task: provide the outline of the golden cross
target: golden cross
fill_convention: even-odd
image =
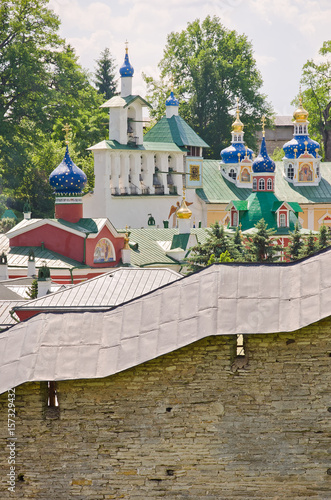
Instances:
[[[125,49],[127,55],[128,53],[128,42],[126,38],[125,45],[126,46]]]
[[[308,141],[304,141],[305,147],[305,152],[307,152],[307,149]]]
[[[239,224],[240,231],[241,231],[242,225],[241,221]]]
[[[265,123],[266,119],[264,114],[262,117],[261,125],[262,123],[262,132],[264,138],[265,135]]]
[[[318,154],[319,148],[317,148],[315,149],[316,155],[316,159],[318,156]]]
[[[249,146],[245,145],[245,158],[247,158],[247,155],[248,147]]]
[[[295,158],[296,158],[296,154],[298,150],[299,149],[295,148],[294,149]]]
[[[67,122],[62,129],[64,132],[65,130],[65,142],[68,146],[69,142],[69,133],[72,129]]]
[[[171,89],[172,93],[174,90],[174,79],[173,75],[170,76]]]
[[[183,187],[183,201],[185,201],[185,191],[186,191],[185,187]]]

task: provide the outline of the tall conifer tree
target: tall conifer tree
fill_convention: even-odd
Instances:
[[[115,73],[116,67],[114,59],[111,56],[109,48],[105,48],[100,57],[97,61],[97,67],[95,73],[95,84],[98,92],[104,95],[105,99],[109,99],[114,96],[117,92],[117,88],[116,75]]]

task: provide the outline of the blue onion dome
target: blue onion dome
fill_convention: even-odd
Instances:
[[[134,69],[132,65],[130,64],[129,59],[128,53],[128,49],[126,47],[126,52],[124,62],[119,71],[121,77],[132,77],[134,73]]]
[[[221,158],[223,163],[227,164],[228,163],[237,163],[243,159],[246,155],[246,148],[244,144],[242,143],[233,143],[228,147],[222,150],[220,154],[221,154]],[[247,148],[247,157],[251,160],[253,156],[253,152],[251,149]],[[240,157],[237,155],[240,154]]]
[[[283,149],[285,153],[285,157],[289,159],[293,159],[299,156],[304,153],[306,149],[306,144],[308,153],[316,157],[319,157],[318,152],[320,148],[320,144],[316,141],[312,139],[307,135],[295,135],[293,139],[284,144]]]
[[[74,163],[71,159],[69,154],[68,145],[66,147],[66,152],[64,158],[57,168],[50,174],[49,179],[50,185],[55,189],[55,194],[60,195],[80,195],[82,191],[86,185],[87,181],[87,177],[85,173],[78,167]]]
[[[166,100],[166,106],[179,106],[179,102],[177,98],[175,98],[174,93],[175,92],[171,91],[170,95]]]
[[[274,172],[275,170],[275,163],[269,156],[267,152],[265,137],[263,136],[261,144],[261,146],[259,154],[254,161],[252,165],[252,169],[254,173],[263,172]]]

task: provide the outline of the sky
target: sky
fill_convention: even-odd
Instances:
[[[330,27],[331,19],[331,0],[123,0],[50,0],[49,6],[59,17],[61,21],[60,33],[75,49],[82,67],[93,72],[102,51],[108,46],[118,68],[123,64],[125,49],[125,41],[128,40],[130,61],[134,68],[133,93],[145,97],[146,91],[142,76],[142,72],[155,78],[159,76],[158,63],[162,58],[168,33],[183,31],[188,24],[196,19],[203,20],[207,15],[219,17],[224,26],[241,34],[245,34],[252,44],[255,58],[264,82],[262,91],[266,94],[277,115],[291,115],[294,110],[291,102],[298,93],[302,68],[308,59],[319,60],[318,52],[324,41],[331,39]]]

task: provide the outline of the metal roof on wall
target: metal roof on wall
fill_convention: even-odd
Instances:
[[[42,313],[0,334],[0,393],[28,381],[82,379],[106,377],[175,350],[212,335],[263,334],[282,332],[292,332],[331,315],[331,248],[310,258],[291,264],[222,264],[214,265],[106,312],[62,313]]]

